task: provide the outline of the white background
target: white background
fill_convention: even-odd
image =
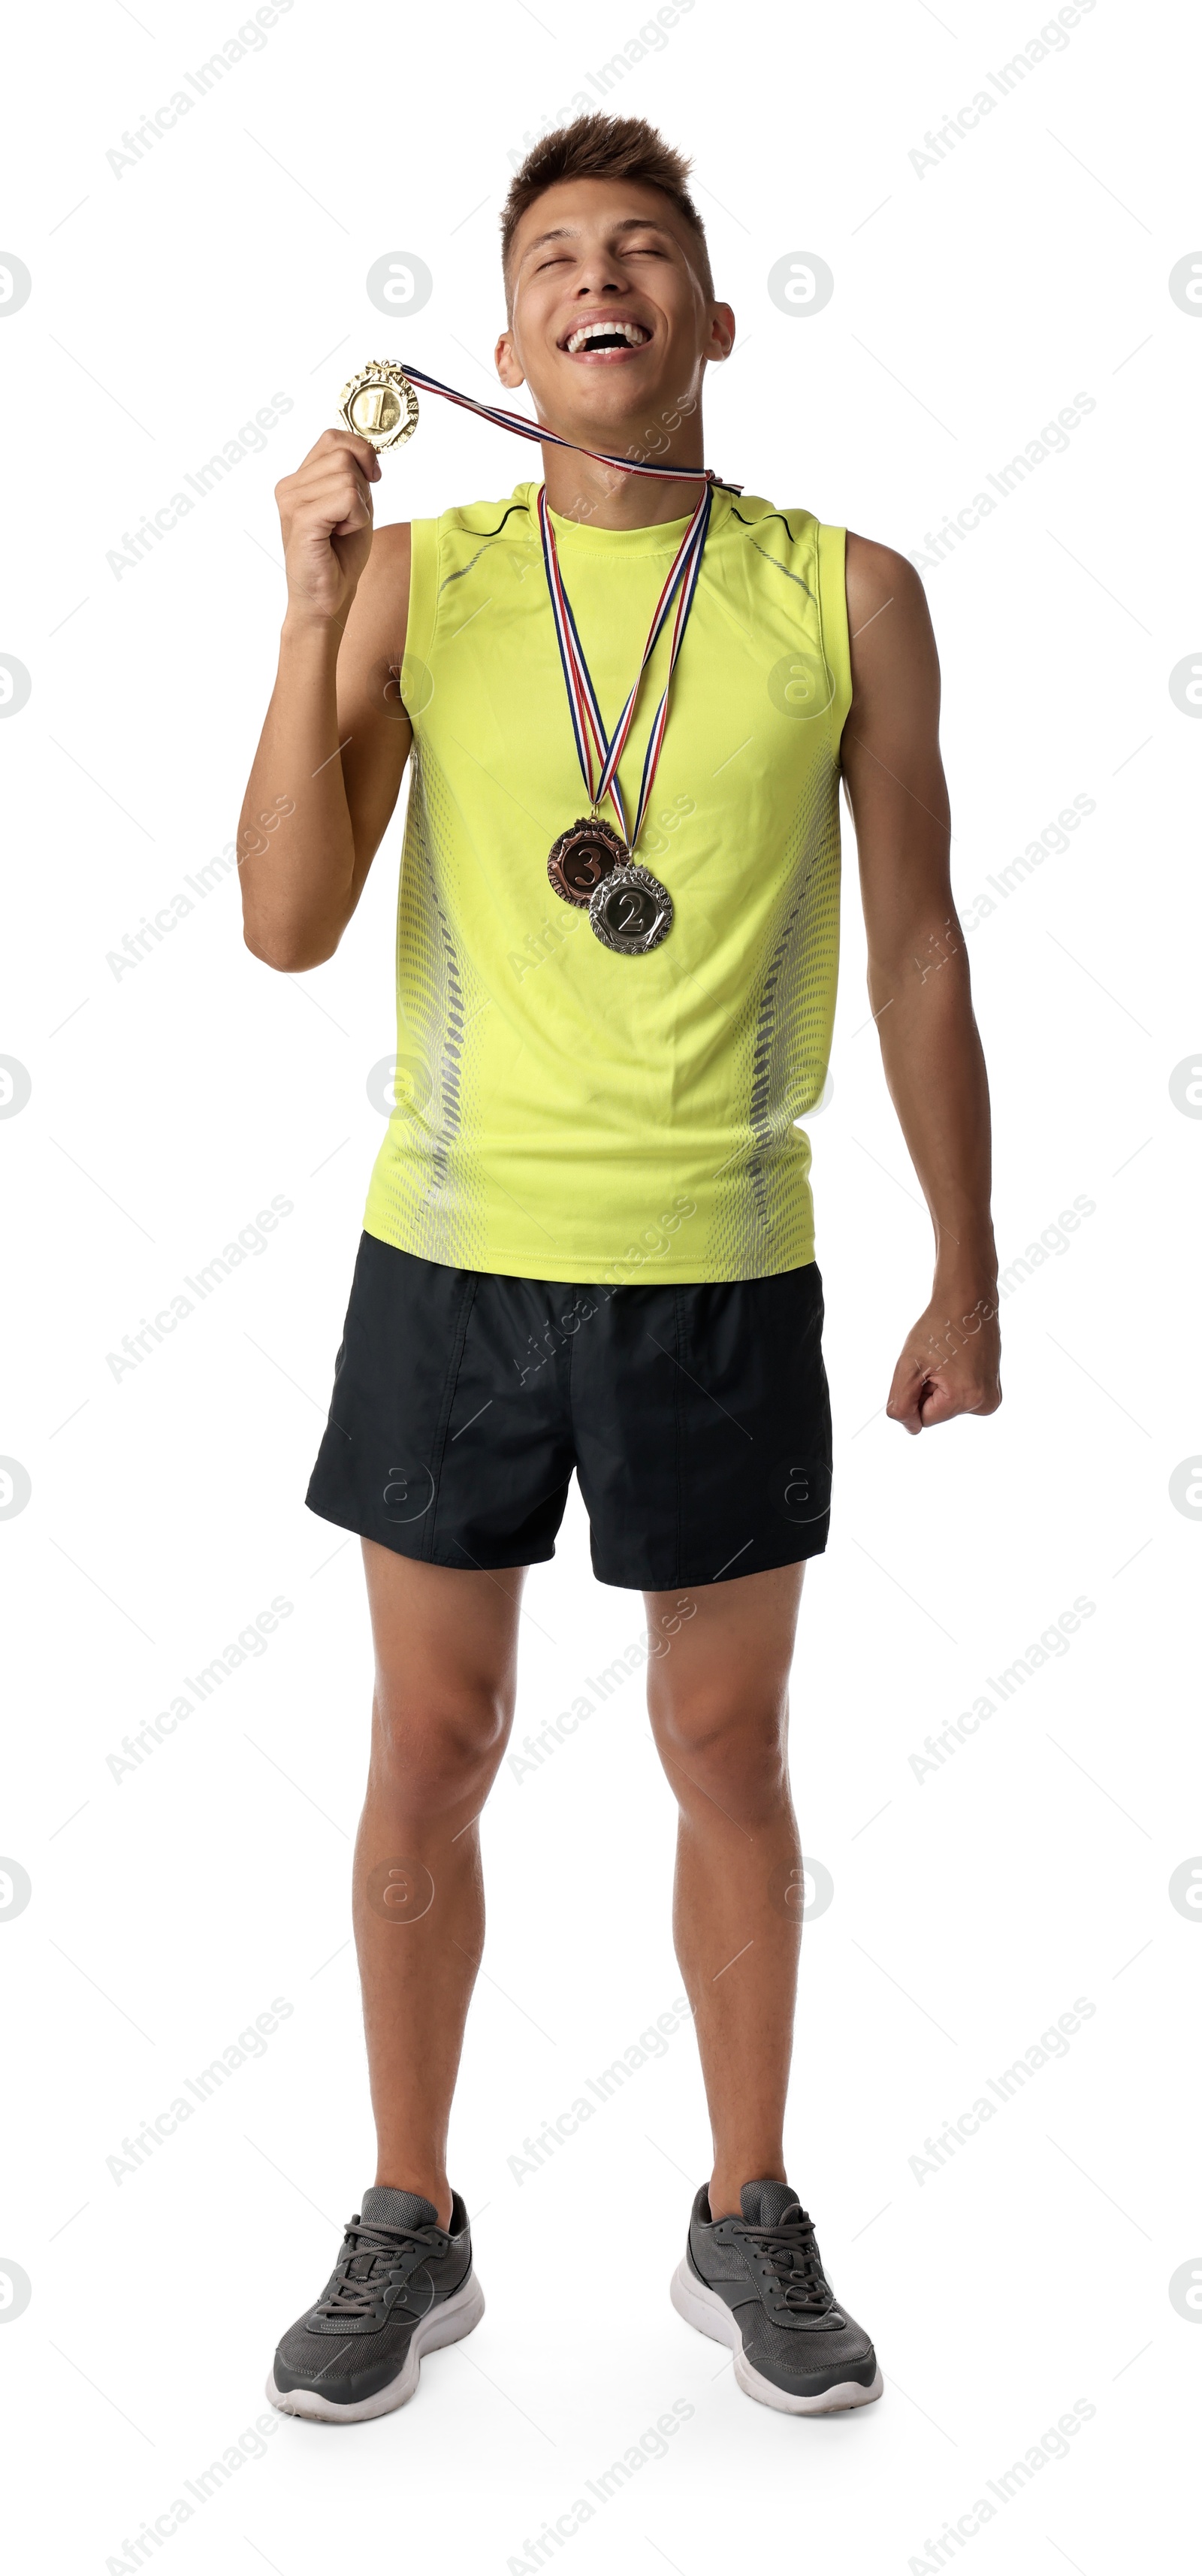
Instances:
[[[716,2571],[740,2563],[1110,2570],[1178,2560],[1190,2499],[1175,2476],[1202,2339],[1167,2287],[1202,2251],[1188,2073],[1201,1918],[1169,1901],[1170,1873],[1202,1848],[1185,1609],[1202,1535],[1168,1483],[1202,1438],[1191,1324],[1198,1124],[1168,1084],[1198,1042],[1195,788],[1202,730],[1170,697],[1169,674],[1201,646],[1194,504],[1201,311],[1173,301],[1167,278],[1202,235],[1189,193],[1199,70],[1183,14],[1102,0],[984,121],[920,174],[908,156],[1040,28],[1036,9],[876,1],[850,12],[697,5],[610,93],[686,147],[742,348],[707,393],[708,459],[751,489],[914,551],[1080,391],[1096,402],[1069,442],[925,577],[943,659],[956,890],[964,906],[1079,794],[1097,811],[971,933],[976,998],[995,1091],[999,1253],[1007,1266],[1080,1196],[1094,1212],[1006,1298],[1003,1411],[911,1442],[881,1414],[896,1351],[927,1293],[930,1231],[885,1092],[866,1002],[851,832],[832,1102],[812,1127],[837,1445],[833,1540],[808,1577],[794,1684],[794,1772],[804,1840],[835,1884],[805,1940],[789,2156],[839,2292],[877,2337],[885,2399],[851,2418],[794,2422],[751,2404],[666,2298],[709,2140],[688,2032],[532,2179],[508,2159],[681,1992],[668,1934],[673,1817],[634,1678],[530,1778],[502,1771],[483,1827],[491,1921],[452,2136],[489,2308],[471,2342],[432,2359],[413,2407],[350,2433],[285,2421],[173,2536],[127,2545],[255,2422],[276,2337],[317,2292],[373,2163],[347,1886],[367,1737],[371,1662],[357,1547],[304,1510],[380,1122],[364,1086],[391,1046],[397,818],[337,959],[310,977],[275,977],[242,949],[233,876],[120,978],[107,956],[231,837],[272,673],[283,591],[272,487],[329,421],[344,376],[384,352],[484,394],[501,306],[496,224],[511,159],[638,30],[637,10],[509,0],[460,12],[297,4],[188,116],[116,176],[105,155],[237,27],[234,10],[101,3],[12,26],[6,245],[32,273],[29,301],[2,314],[13,541],[0,647],[31,673],[30,702],[0,727],[10,815],[2,1051],[30,1072],[29,1105],[1,1122],[10,1287],[1,1444],[33,1489],[5,1522],[10,1731],[2,1848],[30,1874],[32,1901],[0,1929],[8,1988],[2,2257],[33,2284],[0,2338],[13,2566],[326,2569],[331,2563]],[[517,1743],[640,1633],[639,1598],[595,1587],[575,1496],[556,1560],[528,1585]],[[379,517],[429,513],[530,475],[530,451],[429,401],[414,445],[386,466]],[[295,408],[238,472],[118,580],[105,557],[279,389]],[[278,1594],[294,1606],[267,1648],[118,1783],[105,1760]],[[277,1193],[294,1204],[268,1244],[119,1382],[105,1359]],[[106,2161],[278,1995],[293,2015],[205,2109],[118,2182]],[[981,2133],[920,2180],[910,2158],[1081,1996],[1095,2014]],[[1094,1615],[932,1774],[909,1760],[1081,1595]],[[570,2537],[527,2547],[677,2400],[693,2409],[670,2446]],[[1079,2398],[1095,2409],[1070,2447],[975,2532],[972,2505]],[[367,301],[368,265],[395,250],[424,260],[435,290],[403,329]],[[766,292],[773,262],[811,250],[836,288],[821,314],[784,313]]]

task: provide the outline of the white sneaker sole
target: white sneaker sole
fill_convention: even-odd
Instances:
[[[279,2391],[273,2369],[266,2385],[266,2397],[280,2412],[322,2422],[351,2423],[372,2420],[405,2404],[417,2390],[422,2355],[466,2337],[480,2320],[485,2304],[481,2287],[472,2272],[450,2299],[434,2308],[416,2327],[410,2341],[403,2366],[395,2378],[373,2396],[355,2403],[337,2404],[311,2386]]]
[[[865,2387],[853,2381],[841,2382],[815,2396],[798,2395],[780,2388],[757,2371],[746,2359],[739,2327],[731,2309],[718,2294],[702,2283],[683,2258],[671,2281],[670,2294],[673,2306],[685,2321],[701,2333],[733,2349],[735,2380],[747,2396],[780,2412],[807,2415],[846,2410],[865,2405],[882,2395],[883,2381],[879,2366],[872,2384]]]

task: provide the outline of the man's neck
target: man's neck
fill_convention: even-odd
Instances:
[[[622,530],[659,525],[691,514],[702,488],[696,480],[659,479],[650,475],[618,472],[583,453],[559,447],[543,447],[543,468],[548,505],[556,515],[604,529]],[[693,469],[704,464],[703,431],[699,409],[653,452],[627,440],[621,445],[634,445],[634,455],[668,469],[674,462]],[[600,448],[606,443],[599,434],[595,443]],[[612,453],[621,452],[616,440]]]

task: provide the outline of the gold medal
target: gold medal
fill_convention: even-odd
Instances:
[[[366,439],[377,452],[397,447],[410,439],[417,425],[420,407],[413,387],[400,365],[390,361],[371,361],[343,386],[338,405],[339,418],[350,432]]]

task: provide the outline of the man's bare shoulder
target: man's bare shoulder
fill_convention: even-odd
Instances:
[[[922,579],[909,559],[893,548],[847,530],[845,579],[853,685],[858,696],[874,683],[892,684],[907,665],[911,676],[916,665],[928,676],[938,672],[933,633]]]
[[[920,576],[908,558],[892,548],[848,529],[846,533],[845,577],[850,626],[853,633],[889,603],[910,611],[925,609],[925,594]]]

